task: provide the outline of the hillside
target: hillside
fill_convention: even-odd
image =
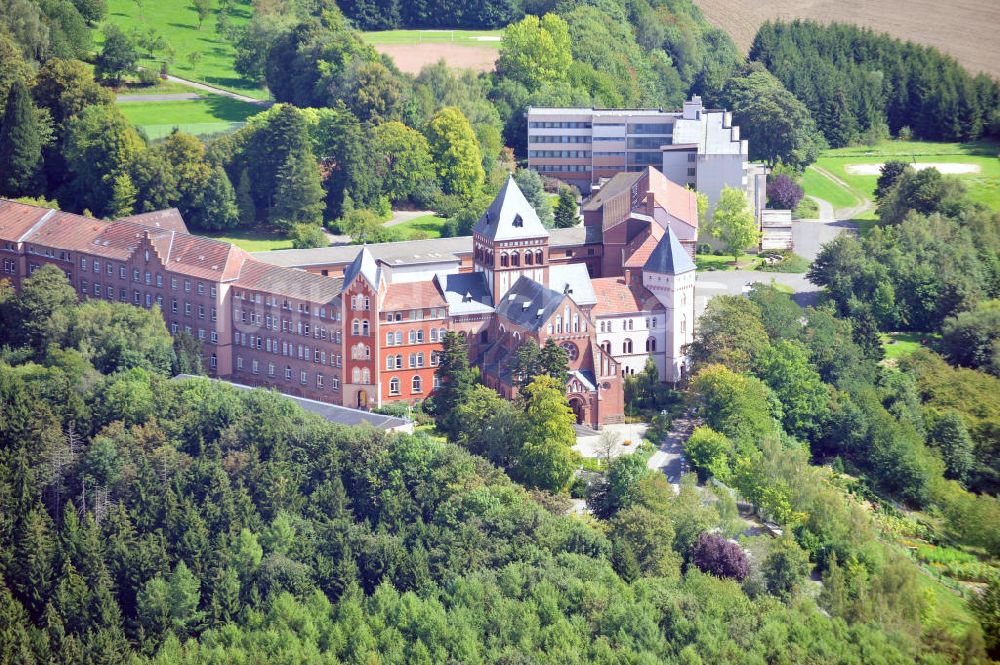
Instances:
[[[846,21],[938,48],[955,57],[972,72],[984,72],[1000,78],[1000,41],[996,37],[996,27],[1000,22],[1000,5],[992,0],[969,0],[959,3],[945,3],[928,0],[911,0],[906,11],[902,13],[897,5],[873,0],[810,0],[794,3],[772,0],[695,0],[697,4],[711,23],[727,31],[742,50],[747,51],[760,24],[769,19],[789,20],[799,18],[828,22],[832,20]]]

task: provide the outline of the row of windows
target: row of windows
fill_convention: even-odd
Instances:
[[[355,295],[351,296],[351,309],[355,311],[367,311],[371,309],[371,304],[369,296]]]
[[[532,168],[537,170],[551,172],[590,172],[591,169],[589,165],[537,165]]]
[[[529,143],[582,143],[587,144],[591,143],[591,136],[529,136]]]
[[[185,325],[184,330],[186,333],[194,335],[195,334],[200,341],[208,341],[213,345],[218,343],[218,333],[214,330],[205,331],[207,330],[200,328],[195,333],[190,325]],[[171,335],[177,335],[180,330],[180,326],[177,321],[172,321],[170,327]],[[215,369],[214,363],[211,368]]]
[[[356,384],[371,384],[371,378],[370,371],[367,367],[363,368],[354,367],[352,370],[352,382]]]
[[[356,336],[370,336],[370,324],[367,319],[363,320],[354,319],[352,322],[352,334]]]
[[[626,151],[594,151],[593,154],[594,157],[623,157],[626,155]]]
[[[672,143],[670,137],[629,137],[627,140],[627,149],[658,149],[663,145]]]
[[[592,154],[588,151],[564,150],[532,150],[527,154],[531,158],[589,158]]]
[[[324,388],[326,383],[325,376],[323,373],[316,373],[315,378],[315,386],[320,389]],[[308,385],[309,381],[308,371],[302,369],[299,373],[299,382],[303,385]],[[330,382],[330,389],[336,391],[340,391],[340,381],[338,377],[332,376]],[[260,374],[260,362],[256,359],[251,359],[251,373],[256,374]],[[267,376],[273,379],[276,375],[276,368],[274,363],[269,362],[267,365]],[[284,380],[291,381],[293,377],[293,371],[291,366],[286,365],[284,369]],[[243,371],[245,366],[244,358],[237,356],[236,360],[237,370]]]
[[[233,335],[234,345],[253,349],[287,357],[295,357],[300,360],[311,361],[318,364],[334,366],[342,366],[342,356],[331,352],[328,357],[327,351],[305,345],[292,343],[282,340],[234,331]]]
[[[423,379],[418,375],[414,375],[410,381],[411,394],[418,394],[423,392]],[[401,383],[399,377],[391,377],[389,383],[389,395],[393,396],[397,396],[401,394]],[[440,388],[440,383],[439,378],[435,375],[433,385],[434,389]]]
[[[669,123],[637,123],[629,125],[627,131],[631,134],[672,134],[673,124]]]
[[[625,339],[622,344],[622,354],[632,354],[634,350],[633,340],[629,339]],[[645,348],[646,353],[656,352],[656,339],[651,337],[646,340]],[[612,355],[612,347],[610,341],[603,341],[600,346],[603,351],[608,355]]]
[[[269,307],[278,307],[278,300],[276,296],[262,294],[239,290],[233,290],[233,300],[242,300]],[[312,312],[309,304],[299,302],[296,308],[299,314],[311,316]],[[334,307],[330,313],[330,320],[335,321],[341,321],[340,312]],[[292,310],[291,304],[287,299],[282,301],[281,308],[288,311]],[[319,307],[318,314],[320,318],[327,318],[327,311],[326,307]]]
[[[614,320],[602,320],[599,325],[599,329],[601,333],[614,331]],[[622,321],[622,331],[630,331],[634,329],[634,319],[627,319]],[[647,328],[654,329],[659,325],[656,317],[646,318],[645,322]]]
[[[408,362],[407,367],[412,369],[425,367],[425,362],[426,356],[422,351],[417,353],[410,353],[407,358]],[[403,369],[403,354],[390,354],[386,356],[386,370]],[[439,364],[441,354],[436,351],[430,352],[430,366],[435,367]]]
[[[594,137],[593,140],[595,143],[600,142],[625,142],[625,136],[605,136],[603,137]]]
[[[279,327],[279,320],[281,331],[307,337],[311,336],[315,339],[329,340],[339,343],[341,339],[341,331],[337,330],[329,331],[325,327],[315,326],[303,321],[295,321],[250,310],[242,310],[234,307],[234,322],[259,326],[263,325],[265,329],[277,331]]]
[[[403,331],[397,331],[393,332],[391,331],[386,333],[386,346],[403,345]],[[420,329],[416,330],[409,330],[407,337],[409,344],[414,344],[423,343],[425,340],[424,330]],[[429,341],[433,343],[443,340],[446,332],[446,328],[431,328],[429,331]]]
[[[385,322],[400,322],[405,320],[412,321],[420,321],[426,318],[433,319],[445,319],[448,311],[444,308],[431,308],[427,311],[422,309],[410,310],[407,312],[385,312]]]
[[[658,152],[653,152],[649,153],[630,153],[628,161],[629,165],[658,165],[662,163],[662,155]]]
[[[529,128],[564,128],[587,129],[592,128],[592,123],[584,121],[533,121],[528,123]]]
[[[114,276],[114,264],[110,261],[103,261],[99,259],[90,260],[86,257],[80,257],[80,267],[82,271],[88,271],[88,267],[93,274],[101,274],[102,267],[107,276]],[[150,271],[143,271],[133,268],[132,273],[132,281],[151,285],[155,284],[158,288],[162,288],[164,284],[163,274],[158,272],[154,274]],[[208,291],[211,297],[217,297],[217,286],[207,287],[205,282],[199,281],[194,285],[191,279],[184,278],[183,283],[184,291],[190,293],[194,287],[199,295],[203,295]],[[127,279],[127,269],[125,265],[118,265],[118,275],[120,279]],[[179,282],[178,277],[170,277],[170,286],[171,290],[177,290]],[[147,249],[144,256],[147,262],[150,258],[149,251]]]

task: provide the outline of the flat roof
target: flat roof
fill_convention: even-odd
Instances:
[[[317,414],[334,423],[349,426],[353,426],[368,423],[377,429],[392,430],[411,424],[410,420],[326,403],[315,400],[289,395],[272,388],[263,387],[257,388],[221,379],[187,374],[178,374],[170,380],[175,381],[198,379],[208,380],[214,383],[225,383],[241,391],[262,390],[272,390],[283,397],[293,401],[305,410]]]

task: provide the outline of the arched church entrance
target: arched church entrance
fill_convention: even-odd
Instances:
[[[368,405],[368,396],[366,390],[360,390],[357,394],[357,409],[367,409]]]
[[[569,404],[575,416],[577,424],[583,424],[587,422],[586,413],[586,406],[584,400],[578,397],[573,397],[569,399]]]

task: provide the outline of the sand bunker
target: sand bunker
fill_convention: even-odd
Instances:
[[[401,71],[416,75],[424,66],[435,63],[443,58],[450,67],[469,69],[476,71],[493,71],[499,50],[495,47],[483,46],[468,46],[445,43],[425,43],[410,45],[375,45],[377,52],[391,56]]]
[[[981,166],[977,164],[967,163],[912,163],[909,165],[917,170],[921,170],[934,167],[943,174],[958,175],[979,173],[981,170]],[[846,173],[853,175],[875,176],[880,175],[880,170],[883,164],[852,164],[844,166]]]

